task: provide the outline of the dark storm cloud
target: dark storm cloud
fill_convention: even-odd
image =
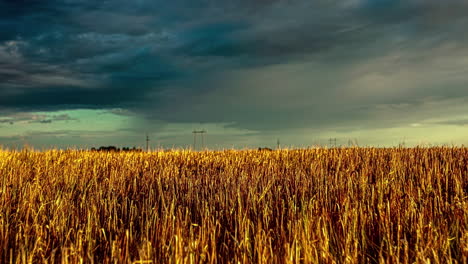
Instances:
[[[428,96],[447,98],[468,96],[464,85],[467,81],[464,76],[466,65],[461,55],[465,54],[468,1],[377,0],[261,1],[195,1],[191,0],[157,1],[92,1],[78,0],[56,1],[1,1],[0,9],[0,110],[17,109],[24,111],[73,109],[77,108],[106,109],[122,108],[151,118],[172,122],[225,122],[249,129],[268,130],[277,127],[331,126],[368,118],[378,105],[411,104]],[[452,62],[439,59],[444,57],[453,58]]]
[[[65,109],[78,107],[95,108],[129,104],[141,100],[147,92],[159,85],[161,81],[175,76],[178,71],[154,51],[154,47],[164,42],[165,34],[160,27],[152,24],[155,18],[126,13],[117,7],[103,9],[104,3],[95,5],[93,1],[8,1],[1,3],[1,9],[4,14],[1,19],[2,37],[4,41],[0,43],[0,108],[17,108],[25,110],[46,110]]]
[[[402,116],[405,111],[416,108],[419,102],[432,97],[443,99],[468,98],[466,62],[462,57],[467,53],[465,31],[467,16],[467,1],[455,1],[442,5],[435,1],[362,1],[355,5],[343,7],[338,2],[296,5],[289,6],[280,4],[265,11],[267,15],[250,20],[249,27],[226,31],[215,35],[212,42],[195,41],[183,49],[192,55],[221,58],[236,62],[239,57],[243,58],[239,68],[246,69],[246,65],[286,64],[283,68],[266,71],[261,69],[245,74],[221,74],[221,80],[200,81],[192,91],[184,91],[175,96],[187,98],[180,106],[165,105],[164,112],[169,120],[183,122],[198,120],[202,122],[222,122],[235,121],[235,126],[257,130],[274,130],[298,127],[313,127],[322,128],[342,126],[349,127],[359,122],[362,126],[387,127],[406,124],[414,119],[431,117],[427,114],[414,112]],[[394,117],[389,118],[379,110],[379,106],[394,103],[408,105]],[[280,74],[288,71],[287,63],[296,63],[300,67],[289,74]],[[302,71],[300,64],[308,60],[319,63],[306,66],[308,71]],[[259,81],[248,81],[249,77]],[[322,68],[318,72],[315,67]]]

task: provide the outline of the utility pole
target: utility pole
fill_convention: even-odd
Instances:
[[[148,153],[149,149],[149,141],[150,141],[148,133],[146,133],[146,150]]]
[[[196,136],[197,134],[195,130],[191,133],[193,133],[194,139],[193,138],[194,142],[193,145],[193,150],[197,149],[196,148]]]
[[[201,138],[201,147],[203,150],[204,146],[204,134],[207,132],[204,130],[195,130],[191,132],[194,134],[194,142],[193,147],[195,151],[196,147],[196,139],[198,134],[200,134]]]
[[[332,146],[336,147],[336,145],[337,139],[335,138],[330,138],[329,141],[330,146]]]
[[[278,137],[277,142],[277,148],[279,151],[280,147],[280,141]]]

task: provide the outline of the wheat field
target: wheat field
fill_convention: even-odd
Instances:
[[[459,147],[403,148],[356,148],[325,148],[266,151],[244,150],[206,151],[175,150],[167,152],[98,152],[73,150],[23,151],[0,150],[0,263],[468,263],[468,149]]]

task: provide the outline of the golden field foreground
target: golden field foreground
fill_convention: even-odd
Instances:
[[[0,263],[325,263],[468,263],[468,148],[436,147],[431,148],[351,148],[263,151],[248,150],[208,151],[132,152],[48,151],[44,152],[0,150]]]

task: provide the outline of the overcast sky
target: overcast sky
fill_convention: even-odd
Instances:
[[[278,138],[282,146],[303,147],[317,144],[328,145],[328,138],[337,138],[337,145],[357,144],[379,146],[430,144],[468,145],[468,4],[468,0],[232,0],[118,0],[106,1],[84,0],[0,0],[0,146],[21,148],[24,144],[38,148],[91,147],[105,145],[128,146],[145,146],[145,132],[150,136],[152,147],[189,147],[193,142],[192,130],[206,129],[205,146],[213,148],[275,147]]]

